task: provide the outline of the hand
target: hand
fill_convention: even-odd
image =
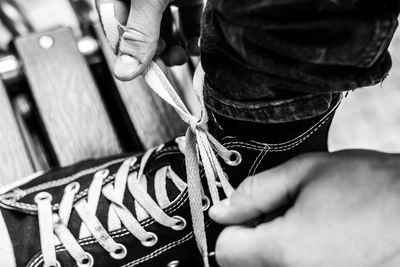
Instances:
[[[143,72],[155,56],[160,56],[167,66],[179,65],[183,64],[187,61],[188,55],[186,51],[191,55],[199,55],[198,41],[200,33],[200,23],[203,6],[203,0],[179,0],[175,1],[167,0],[130,0],[130,8],[127,0],[96,0],[98,5],[105,3],[113,3],[115,8],[116,15],[121,24],[126,25],[126,29],[122,36],[119,49],[119,55],[114,68],[114,75],[119,79],[125,81],[134,79]],[[181,47],[173,31],[173,20],[169,4],[170,2],[179,7],[178,11],[180,24],[179,29],[184,43],[185,49]]]
[[[216,255],[218,263],[223,267],[246,266],[315,267],[391,267],[400,266],[400,155],[392,155],[369,151],[343,151],[330,154],[322,153],[300,156],[278,167],[248,178],[229,199],[210,209],[210,215],[216,222],[230,226],[223,231],[216,244]],[[255,227],[245,226],[246,223],[286,205],[292,205],[285,214],[270,221],[261,223]]]

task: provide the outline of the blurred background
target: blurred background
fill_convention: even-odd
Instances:
[[[99,30],[97,15],[93,12],[91,0],[0,0],[0,70],[0,89],[5,86],[18,126],[18,131],[22,132],[23,146],[28,155],[29,167],[22,172],[14,166],[15,172],[11,172],[4,167],[0,169],[0,174],[6,173],[7,176],[23,175],[57,166],[62,166],[87,158],[145,149],[173,137],[183,129],[169,109],[156,97],[147,92],[146,85],[140,80],[127,84],[121,84],[114,80],[109,70],[113,60],[112,54],[105,45]],[[87,81],[94,82],[100,93],[100,98],[88,96],[88,101],[99,102],[99,113],[103,109],[107,109],[104,125],[110,120],[113,127],[109,130],[110,135],[96,124],[75,126],[82,129],[82,136],[72,137],[67,128],[53,123],[58,120],[55,115],[48,114],[49,103],[43,106],[39,97],[41,89],[35,88],[35,83],[29,72],[31,62],[24,57],[25,49],[14,45],[20,43],[29,46],[29,42],[38,38],[41,45],[51,47],[54,40],[48,37],[60,27],[71,28],[79,50],[89,68],[88,75],[92,77]],[[373,87],[363,88],[348,93],[335,117],[329,139],[330,151],[352,148],[372,149],[390,152],[400,152],[400,141],[398,137],[400,132],[400,32],[398,31],[389,49],[393,57],[393,68],[387,79],[381,84]],[[196,111],[196,107],[191,87],[191,66],[171,67],[171,76],[175,81],[189,105]],[[65,156],[70,148],[65,148],[65,143],[74,143],[70,146],[82,146],[78,152],[74,147],[69,158]],[[0,128],[8,127],[8,122],[1,112],[0,117]],[[61,137],[69,141],[56,144],[61,132]],[[58,79],[54,79],[54,84],[45,84],[44,87],[55,87]],[[11,166],[15,160],[11,157],[3,160],[8,161]],[[92,136],[87,132],[101,132],[98,136]],[[95,118],[99,117],[98,113],[89,114],[89,115]],[[98,151],[98,146],[104,146],[105,151]],[[73,114],[69,114],[64,118],[68,121]],[[93,103],[86,103],[90,111]],[[53,137],[52,127],[56,127],[54,131],[57,137]],[[13,141],[2,142],[9,146]],[[86,85],[76,85],[79,80],[73,82],[77,87]],[[34,32],[33,37],[25,38]],[[59,103],[68,102],[66,98]],[[56,67],[63,64],[54,63]],[[26,57],[30,58],[28,50]],[[16,151],[14,147],[9,151]],[[62,36],[68,34],[61,32]]]

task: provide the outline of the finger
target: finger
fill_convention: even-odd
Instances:
[[[170,47],[167,47],[167,48],[160,56],[163,60],[167,66],[179,66],[184,64],[187,60],[188,59],[186,51],[180,46],[174,46]]]
[[[274,223],[266,224],[256,228],[249,228],[241,226],[233,226],[225,228],[218,238],[215,251],[216,260],[221,267],[235,267],[250,266],[255,267],[280,266],[283,261],[283,242],[280,238],[281,231],[279,231],[281,225]]]
[[[103,0],[103,2],[113,2],[114,4],[115,16],[116,14],[117,19],[122,25],[126,25],[128,19],[130,7],[128,2],[120,1],[122,0],[118,1],[112,0],[114,1],[108,0]]]
[[[176,37],[173,30],[173,20],[172,15],[170,9],[167,9],[164,14],[161,24],[161,30],[160,37],[165,41],[166,45],[165,50],[159,55],[163,60],[167,66],[171,66],[182,65],[187,61],[188,57],[186,52],[179,44],[179,42]]]
[[[204,0],[175,0],[174,2],[173,0],[173,5],[178,6],[176,7],[189,6],[194,6],[199,5],[204,3]]]
[[[168,4],[169,0],[148,1],[149,0],[136,0],[131,2],[130,11],[125,31],[122,36],[119,49],[120,55],[117,60],[114,69],[114,73],[117,78],[121,80],[132,80],[142,73],[150,63],[154,56],[157,50],[159,36],[160,34],[160,26],[163,13]]]
[[[270,213],[282,207],[292,203],[296,197],[301,186],[306,181],[308,177],[311,177],[310,173],[314,170],[315,162],[308,159],[308,156],[301,156],[273,169],[263,172],[248,178],[240,185],[230,198],[224,200],[210,209],[209,214],[212,219],[221,224],[241,224],[257,218],[262,215]]]
[[[200,32],[200,26],[203,8],[204,5],[202,1],[201,3],[192,3],[192,5],[188,5],[179,7],[179,13],[180,23],[179,27],[182,38],[185,43],[186,49],[190,55],[195,56],[200,55],[199,40]]]

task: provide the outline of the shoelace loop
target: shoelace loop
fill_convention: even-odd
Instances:
[[[67,186],[60,204],[59,214],[52,214],[51,197],[44,193],[37,196],[41,244],[44,262],[46,266],[57,266],[53,231],[78,265],[93,263],[93,260],[83,249],[67,227],[73,207],[83,221],[79,236],[93,236],[102,247],[115,259],[123,259],[126,255],[126,247],[114,241],[109,232],[119,229],[123,226],[145,246],[151,247],[157,243],[158,237],[154,233],[146,231],[139,221],[138,217],[150,216],[159,223],[176,231],[182,231],[186,226],[186,221],[181,217],[171,217],[162,210],[159,203],[168,204],[168,200],[164,199],[167,193],[159,194],[157,198],[158,204],[150,197],[144,188],[146,180],[144,171],[151,156],[158,148],[154,148],[146,152],[142,157],[138,171],[130,173],[130,167],[136,163],[136,159],[129,159],[122,164],[116,175],[114,184],[110,183],[103,187],[103,182],[109,174],[105,169],[96,173],[88,190],[87,199],[82,199],[74,204],[74,199],[79,190],[79,184],[72,184]],[[204,72],[200,63],[197,68],[193,80],[193,86],[201,108],[201,116],[197,117],[191,114],[163,72],[153,61],[143,74],[146,81],[152,90],[174,108],[183,121],[187,123],[189,127],[186,133],[183,147],[185,159],[190,210],[193,224],[193,232],[204,261],[204,266],[209,266],[207,241],[205,229],[204,207],[208,208],[211,204],[209,199],[204,196],[203,187],[200,175],[199,162],[202,165],[213,204],[220,202],[220,195],[218,187],[222,188],[226,196],[230,196],[234,190],[230,184],[218,160],[218,155],[229,165],[235,166],[241,162],[241,155],[236,151],[230,151],[208,132],[207,122],[208,118],[203,96]],[[121,33],[121,26],[116,19],[113,4],[108,3],[99,5],[99,11],[104,30],[112,48],[117,52]],[[108,217],[109,231],[105,229],[96,216],[96,212],[101,193],[111,202]],[[136,218],[123,203],[123,197],[127,189],[136,201]],[[182,183],[171,169],[160,168],[156,174],[156,178],[165,177],[169,173],[176,186],[182,188]]]
[[[36,195],[35,199],[38,209],[40,237],[44,266],[61,266],[56,258],[56,243],[62,244],[79,266],[93,266],[94,260],[90,254],[84,251],[81,245],[75,238],[67,227],[73,208],[82,220],[82,224],[79,233],[80,239],[91,236],[107,251],[113,259],[122,260],[127,256],[127,248],[123,245],[114,241],[109,232],[119,229],[123,226],[146,247],[152,247],[157,244],[158,238],[156,234],[145,230],[139,221],[151,217],[160,224],[170,228],[175,231],[182,231],[187,225],[185,218],[178,216],[169,216],[161,209],[170,206],[170,202],[166,189],[166,179],[169,178],[182,193],[188,187],[170,167],[163,167],[156,172],[154,184],[157,195],[157,203],[148,195],[143,186],[146,179],[142,172],[152,155],[158,149],[153,149],[146,152],[143,156],[138,170],[131,172],[130,168],[137,162],[137,158],[131,158],[124,161],[118,170],[114,178],[114,183],[104,183],[111,173],[106,169],[98,171],[93,175],[93,179],[88,189],[86,199],[81,199],[74,203],[76,197],[79,192],[80,184],[76,181],[66,185],[59,207],[58,214],[52,210],[52,195],[46,192],[41,192]],[[96,216],[96,212],[101,193],[111,202],[108,217],[108,230],[105,229]],[[123,203],[124,193],[128,189],[136,203],[136,217]]]

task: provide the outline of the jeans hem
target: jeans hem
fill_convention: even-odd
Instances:
[[[219,93],[213,90],[208,82],[206,80],[204,89],[205,103],[208,108],[214,112],[222,116],[233,119],[261,123],[283,123],[307,119],[320,115],[328,111],[333,106],[342,100],[342,92],[322,94],[308,94],[303,96],[290,99],[278,100],[256,101],[240,101],[228,99]]]

